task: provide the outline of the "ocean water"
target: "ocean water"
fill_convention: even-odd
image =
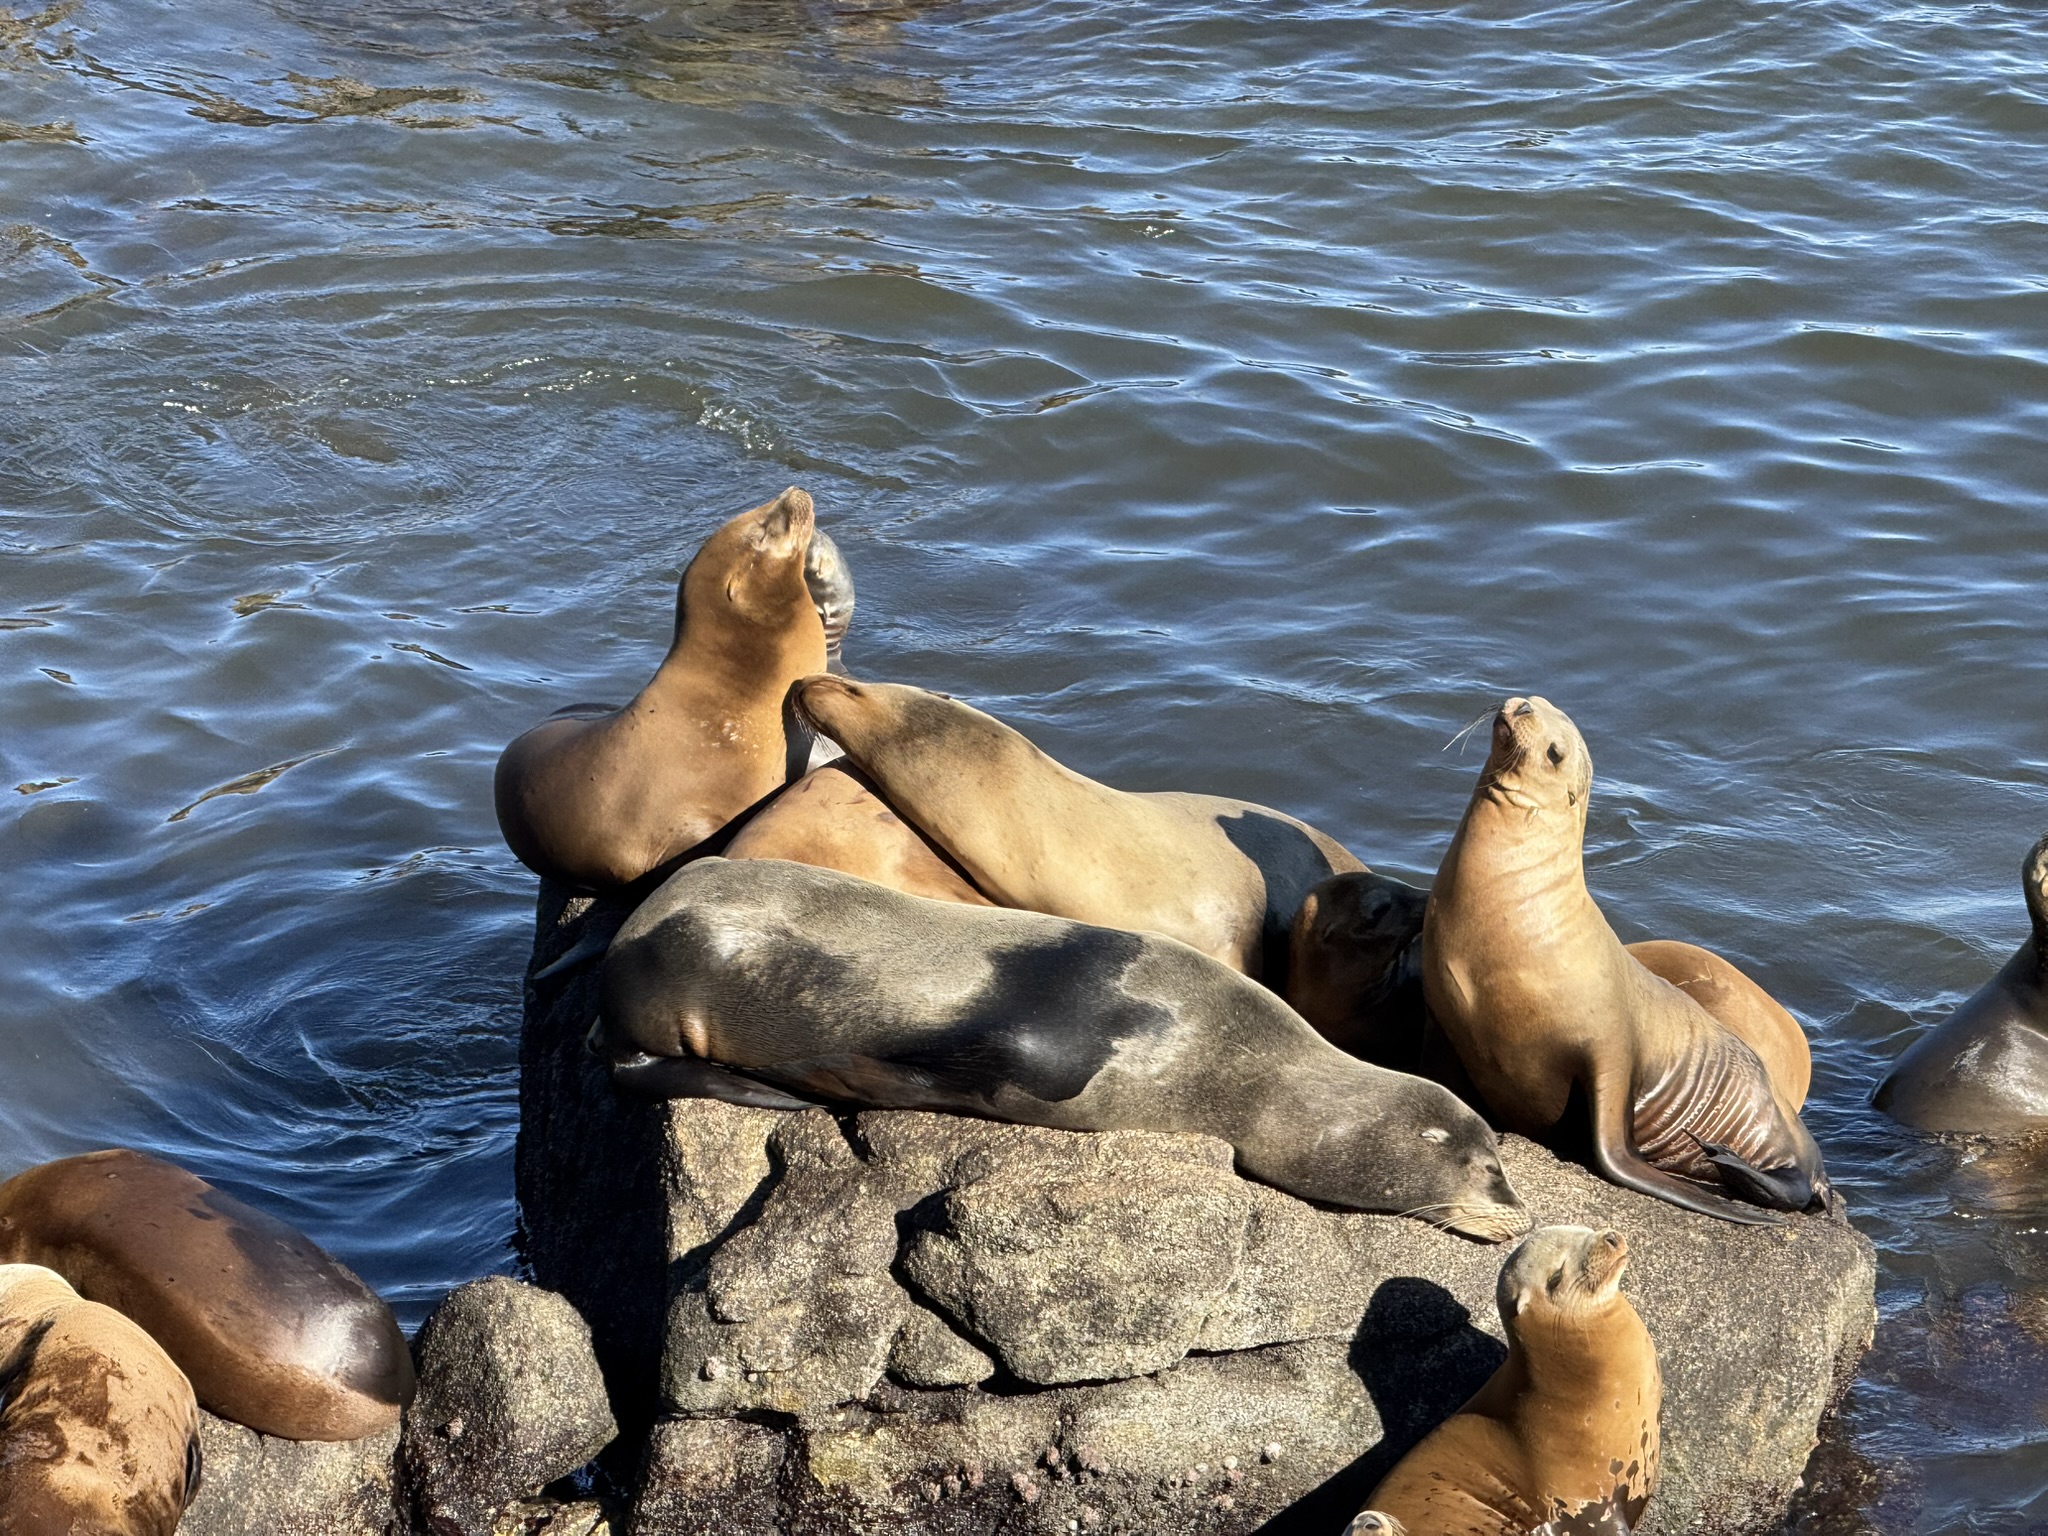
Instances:
[[[488,775],[501,744],[559,702],[628,694],[661,653],[675,575],[717,521],[794,483],[808,487],[859,579],[851,668],[970,698],[1097,778],[1252,797],[1313,821],[1379,868],[1426,879],[1452,833],[1484,751],[1445,744],[1510,692],[1543,692],[1578,720],[1596,758],[1589,875],[1623,937],[1679,936],[1736,957],[1803,1018],[1815,1044],[1814,1131],[1881,1263],[1879,1340],[1817,1460],[1802,1531],[2019,1532],[2048,1525],[2048,1159],[1915,1138],[1865,1105],[1889,1058],[1990,974],[2025,933],[2017,863],[2048,817],[2048,20],[2029,5],[1797,0],[1187,4],[258,0],[18,0],[0,12],[0,803],[0,1170],[109,1143],[161,1150],[304,1226],[418,1319],[452,1283],[512,1263],[516,1027],[534,884],[496,838]]]

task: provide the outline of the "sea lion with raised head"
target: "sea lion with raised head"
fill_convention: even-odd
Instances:
[[[912,896],[844,874],[787,862],[707,858],[679,870],[626,920],[605,955],[594,1045],[613,1062],[614,1082],[631,1091],[790,1108],[813,1104],[944,1111],[1068,1130],[1141,1129],[1209,1135],[1230,1142],[1245,1173],[1300,1197],[1356,1209],[1412,1214],[1465,1234],[1498,1241],[1527,1229],[1528,1217],[1502,1170],[1496,1138],[1480,1117],[1442,1086],[1358,1062],[1320,1039],[1271,992],[1175,940],[1008,909],[972,907]]]
[[[796,692],[797,709],[819,732],[837,742],[886,802],[950,858],[996,904],[1103,926],[1162,933],[1248,975],[1278,985],[1284,980],[1288,929],[1309,887],[1331,873],[1365,867],[1339,843],[1292,817],[1247,802],[1193,793],[1117,791],[1062,766],[1009,726],[954,699],[913,687],[821,675],[803,680]]]
[[[1583,838],[1592,767],[1589,750],[1569,718],[1543,698],[1512,698],[1495,715],[1491,754],[1432,888],[1425,919],[1422,966],[1427,1007],[1498,1123],[1527,1135],[1555,1139],[1576,1102],[1585,1102],[1596,1170],[1618,1184],[1704,1214],[1750,1224],[1774,1220],[1757,1207],[1795,1211],[1827,1208],[1830,1193],[1819,1151],[1796,1113],[1788,1112],[1759,1055],[1682,990],[1657,976],[1624,949],[1584,884]]]
[[[0,1184],[0,1262],[38,1264],[59,1273],[86,1299],[114,1308],[145,1329],[181,1368],[203,1405],[218,1415],[270,1435],[297,1440],[354,1440],[396,1424],[414,1388],[410,1348],[389,1309],[361,1280],[298,1231],[169,1163],[130,1150],[109,1150],[49,1162]]]
[[[1287,999],[1319,1033],[1346,1050],[1384,1066],[1434,1075],[1426,1063],[1427,1010],[1423,994],[1421,951],[1428,892],[1385,875],[1369,872],[1336,875],[1318,883],[1306,896],[1291,931]],[[1710,951],[1681,941],[1651,940],[1626,945],[1627,952],[1654,974],[1684,991],[1757,1053],[1770,1075],[1775,1093],[1788,1113],[1798,1113],[1810,1086],[1811,1058],[1806,1038],[1796,1019],[1736,966]]]
[[[2005,966],[1946,1018],[1904,1051],[1872,1098],[1874,1106],[1906,1124],[1930,1132],[2009,1136],[2048,1128],[2048,836],[2035,844],[2022,863],[2022,884],[2032,930]]]
[[[81,1299],[59,1274],[31,1264],[0,1264],[0,1532],[13,1536],[173,1536],[200,1483],[199,1415],[191,1386],[166,1353],[144,1330],[112,1308]]]
[[[1410,1536],[1545,1536],[1553,1533],[1627,1532],[1638,1522],[1658,1483],[1662,1377],[1650,1335],[1619,1287],[1629,1251],[1619,1232],[1556,1225],[1536,1230],[1512,1253],[1497,1284],[1497,1301],[1509,1344],[1508,1357],[1474,1397],[1404,1456],[1377,1486],[1350,1532],[1404,1531]],[[1386,1524],[1359,1523],[1376,1513]]]
[[[984,906],[991,904],[945,857],[880,799],[856,769],[839,761],[813,769],[760,810],[725,847],[724,856],[731,859],[782,859],[855,875],[912,895]]]
[[[677,862],[748,807],[803,771],[813,743],[788,727],[784,706],[793,681],[826,666],[825,626],[806,580],[806,561],[815,526],[811,496],[793,487],[779,497],[730,520],[707,538],[679,583],[673,641],[652,678],[627,706],[573,705],[515,739],[501,755],[493,782],[497,817],[506,842],[523,863],[541,875],[587,889],[628,885]]]

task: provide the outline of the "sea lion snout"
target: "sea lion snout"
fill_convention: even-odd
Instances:
[[[764,508],[764,515],[757,526],[758,541],[762,547],[779,546],[784,548],[799,541],[808,544],[815,526],[815,507],[810,493],[792,485]]]
[[[1618,1232],[1607,1228],[1586,1244],[1582,1268],[1588,1290],[1601,1291],[1619,1277],[1626,1267],[1629,1256],[1628,1241]]]

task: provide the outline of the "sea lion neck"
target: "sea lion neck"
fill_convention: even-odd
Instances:
[[[2048,972],[2048,837],[2043,837],[2030,851],[2022,866],[2022,883],[2036,949],[2037,963]]]
[[[1457,872],[1521,894],[1566,888],[1585,893],[1582,828],[1560,808],[1533,810],[1490,794],[1484,786],[1475,793],[1445,863]]]

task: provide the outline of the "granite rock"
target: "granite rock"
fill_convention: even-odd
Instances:
[[[502,1510],[591,1461],[617,1434],[586,1323],[561,1296],[503,1277],[488,1277],[452,1291],[421,1328],[414,1345],[419,1387],[405,1420],[400,1459],[418,1527],[436,1536],[466,1536],[491,1530]]]
[[[398,1426],[355,1442],[298,1442],[266,1436],[202,1411],[200,1421],[203,1468],[201,1490],[178,1527],[180,1536],[272,1536],[281,1531],[296,1536],[386,1536],[399,1528],[394,1493],[394,1459],[399,1437]]]

